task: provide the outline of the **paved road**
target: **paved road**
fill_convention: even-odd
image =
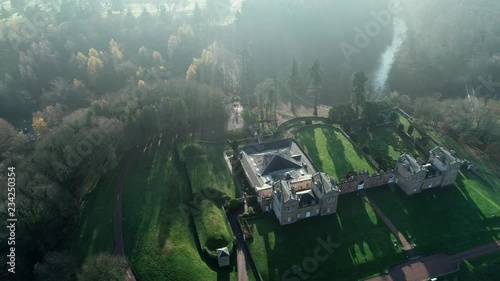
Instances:
[[[468,260],[484,256],[495,253],[500,252],[500,240],[477,247],[452,255],[441,253],[421,258],[398,265],[394,266],[389,269],[389,274],[369,279],[365,281],[417,281],[428,280],[431,278],[442,276],[457,271],[459,266],[464,260]]]
[[[236,237],[237,257],[238,281],[248,281],[247,262],[249,259],[249,251],[246,243],[243,238],[243,233],[240,225],[238,221],[238,216],[243,210],[234,210],[228,212],[228,218],[231,228],[233,232]]]

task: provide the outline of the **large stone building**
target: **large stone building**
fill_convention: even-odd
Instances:
[[[293,139],[285,139],[266,143],[262,143],[244,147],[239,150],[239,158],[248,182],[252,187],[262,203],[264,209],[271,208],[282,225],[295,222],[300,219],[321,215],[335,214],[339,192],[334,180],[324,173],[318,171],[306,155]]]
[[[335,214],[340,193],[347,193],[394,183],[397,183],[404,192],[409,195],[431,188],[450,185],[454,184],[462,162],[454,154],[441,147],[436,147],[429,152],[429,163],[421,163],[408,154],[401,155],[394,170],[370,175],[367,171],[355,173],[353,172],[341,181],[337,181],[316,168],[307,156],[293,139],[285,139],[265,143],[261,143],[244,147],[238,150],[238,156],[246,178],[258,197],[264,211],[272,210],[282,225],[297,222],[298,220],[315,216]]]
[[[429,152],[429,163],[423,164],[419,163],[412,157],[410,155],[404,154],[399,157],[396,170],[397,172],[398,184],[408,195],[418,193],[426,189],[454,184],[462,162],[447,150],[441,147],[436,147]]]

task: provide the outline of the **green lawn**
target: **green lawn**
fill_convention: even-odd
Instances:
[[[404,125],[405,131],[406,132],[411,124],[407,118],[400,114],[398,114],[399,118],[399,122]],[[419,130],[414,129],[412,135],[412,137],[416,138],[420,138],[421,136],[421,134],[417,131]]]
[[[460,265],[460,269],[458,272],[447,275],[439,280],[460,281],[474,281],[478,280],[485,281],[495,281],[500,280],[500,254],[494,254],[488,256],[476,259],[470,261],[466,261]]]
[[[99,182],[92,191],[86,194],[83,200],[81,213],[76,226],[66,241],[62,244],[62,248],[71,252],[75,257],[78,263],[82,262],[89,256],[103,252],[110,253],[113,247],[113,222],[116,180],[116,171],[99,181]]]
[[[182,205],[190,202],[191,194],[184,169],[174,158],[175,148],[164,140],[162,144],[158,149],[154,144],[152,150],[147,151],[131,168],[124,191],[123,206],[125,251],[139,280],[237,280],[234,264],[229,268],[220,270],[216,264],[216,260],[208,260],[205,255],[201,255],[193,234],[193,227]]]
[[[230,170],[228,168],[223,156],[226,147],[222,145],[204,145],[196,143],[186,144],[182,149],[186,163],[186,166],[191,184],[193,197],[193,206],[195,210],[193,213],[194,220],[201,244],[213,253],[218,248],[226,246],[232,249],[233,236],[231,230],[221,206],[231,198],[234,198],[236,190]]]
[[[453,253],[465,250],[469,248],[490,242],[500,238],[500,190],[493,188],[473,174],[468,171],[458,175],[457,181],[458,187],[445,187],[428,190],[414,196],[407,196],[398,188],[393,189],[379,188],[367,190],[370,196],[400,230],[411,242],[415,242],[425,254],[438,251]]]
[[[303,272],[307,274],[307,280],[358,280],[385,273],[389,266],[405,260],[403,253],[392,243],[396,239],[381,219],[377,217],[371,206],[355,194],[348,194],[342,196],[338,206],[337,214],[328,216],[306,219],[287,226],[280,226],[277,220],[273,214],[269,214],[262,218],[248,221],[254,236],[254,240],[250,245],[252,254],[263,279],[267,281],[290,280],[304,280],[291,273],[287,276],[287,271],[305,264]],[[319,250],[319,256],[328,255],[325,259],[316,263],[310,261],[307,257],[314,257],[315,248],[322,247],[318,239],[329,240],[338,245],[330,255],[323,249]],[[317,269],[309,266],[317,264]]]
[[[415,157],[420,157],[427,160],[427,156],[423,154],[417,149],[410,139],[400,135],[406,133],[399,133],[392,127],[381,127],[370,130],[361,131],[356,134],[356,140],[360,147],[368,147],[370,156],[381,165],[381,168],[385,170],[392,169],[396,166],[396,162],[400,155],[404,153],[407,153]]]
[[[334,127],[328,126],[320,126],[318,127],[308,127],[298,130],[295,136],[298,142],[316,166],[322,171],[334,177],[338,180],[346,177],[347,173],[354,171],[358,171],[366,169],[371,173],[375,170],[364,156],[362,152],[356,150],[352,143],[338,131]]]

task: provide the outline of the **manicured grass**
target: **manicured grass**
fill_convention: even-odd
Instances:
[[[495,281],[500,280],[500,254],[494,254],[488,256],[477,259],[466,261],[460,265],[460,270],[456,272],[443,277],[442,280],[459,281],[474,281],[478,280],[485,281]]]
[[[298,130],[296,134],[296,138],[298,142],[316,166],[322,171],[334,177],[338,180],[346,177],[349,172],[366,169],[371,173],[375,170],[364,156],[362,152],[358,151],[348,139],[333,127],[329,126],[321,126],[319,127],[308,127]]]
[[[400,114],[398,114],[399,118],[399,122],[404,125],[405,131],[406,133],[411,124],[408,119]],[[418,130],[414,129],[412,135],[412,137],[416,138],[420,138],[421,136],[421,135]]]
[[[403,137],[399,134],[406,134],[403,132],[398,132],[392,127],[381,127],[370,130],[361,131],[356,134],[356,140],[360,147],[368,147],[370,156],[381,165],[381,168],[385,170],[392,169],[396,166],[396,161],[401,154],[405,153],[425,159],[428,157],[422,154],[409,139],[410,138]]]
[[[184,146],[183,150],[193,190],[193,194],[203,192],[207,189],[220,192],[222,197],[235,197],[236,190],[232,176],[224,159],[224,151],[230,148],[223,145],[213,145],[193,143]]]
[[[369,204],[355,194],[348,194],[342,196],[338,206],[337,215],[318,217],[302,220],[294,224],[281,227],[273,214],[269,214],[262,218],[248,221],[254,236],[254,240],[250,245],[251,251],[260,272],[264,280],[274,281],[283,280],[305,280],[292,273],[286,275],[288,270],[293,271],[294,265],[303,267],[303,271],[307,276],[307,280],[358,280],[385,273],[390,265],[396,264],[405,260],[404,255],[392,242],[396,239],[384,223],[375,213]],[[338,244],[329,255],[321,246],[319,240],[328,241],[328,236],[331,243]],[[306,258],[315,256],[314,252],[317,247],[320,247],[319,256],[327,255],[324,260],[313,262]],[[311,267],[317,264],[317,268]]]
[[[113,247],[113,223],[116,180],[117,173],[114,171],[109,175],[101,179],[94,188],[88,188],[93,190],[86,194],[82,202],[82,210],[75,228],[63,245],[62,248],[71,252],[75,257],[78,263],[82,262],[89,256],[103,252],[110,253]]]
[[[191,194],[184,168],[174,159],[175,149],[167,140],[163,140],[159,148],[155,143],[152,149],[147,151],[132,166],[124,188],[123,206],[125,251],[127,255],[138,280],[236,280],[235,263],[233,259],[231,268],[219,269],[215,260],[208,259],[204,254],[200,254],[200,250],[196,243],[193,227],[186,212],[188,203],[191,199]]]
[[[223,204],[231,198],[234,198],[236,190],[231,173],[226,164],[223,154],[227,147],[220,145],[204,145],[196,143],[192,143],[183,146],[183,152],[192,189],[194,210],[193,215],[197,231],[203,248],[205,247],[213,253],[219,248],[227,246],[230,249],[232,249],[233,236],[225,215],[221,208]]]
[[[424,253],[429,253],[439,251],[454,253],[500,239],[500,190],[489,185],[469,171],[458,174],[457,187],[444,187],[427,190],[417,195],[407,196],[398,188],[393,189],[379,188],[367,190],[371,197],[405,236],[409,238],[409,242],[415,242]]]

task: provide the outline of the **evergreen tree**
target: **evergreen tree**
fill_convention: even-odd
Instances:
[[[318,115],[317,109],[319,101],[319,98],[320,92],[322,88],[322,70],[320,61],[317,58],[310,69],[310,75],[308,92],[312,95],[314,96],[314,108],[313,115],[316,116]]]
[[[299,90],[299,78],[300,80],[298,66],[296,61],[294,58],[292,65],[291,72],[288,78],[287,84],[288,84],[290,99],[291,111],[294,115],[296,110],[295,105],[295,98],[297,97]]]
[[[365,108],[364,107],[366,103],[365,89],[365,85],[368,80],[368,79],[365,73],[361,71],[362,72],[359,72],[355,73],[354,79],[352,83],[351,96],[351,101],[355,109],[356,114],[359,116],[359,110],[363,108]]]

